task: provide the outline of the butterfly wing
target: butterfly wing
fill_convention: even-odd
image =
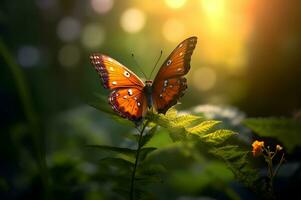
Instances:
[[[117,61],[110,57],[105,55],[99,54],[93,54],[90,56],[90,60],[92,64],[95,68],[98,73],[99,74],[103,84],[104,88],[112,89],[121,88],[135,87],[143,89],[144,85],[144,84],[141,79],[137,76],[130,70]]]
[[[140,121],[145,114],[146,114],[147,108],[147,104],[145,94],[140,90],[136,88],[121,88],[123,89],[113,90],[109,97],[109,102],[112,106],[113,110],[118,113],[122,117],[129,119],[136,122]]]
[[[146,106],[147,106],[145,102],[146,100],[145,94],[143,90],[145,85],[133,72],[121,64],[117,61],[113,59],[108,56],[100,54],[91,54],[90,59],[92,64],[100,76],[104,88],[108,88],[112,92],[109,96],[109,102],[112,106],[113,110],[123,117],[129,119],[133,121],[138,121],[144,116],[147,109]]]
[[[190,62],[192,54],[197,42],[197,37],[190,37],[185,40],[178,45],[168,57],[163,64],[160,69],[153,83],[153,91],[152,95],[153,103],[155,108],[159,113],[163,113],[165,114],[168,109],[172,106],[176,104],[178,99],[182,96],[187,87],[186,80],[183,76],[187,74],[190,68]]]

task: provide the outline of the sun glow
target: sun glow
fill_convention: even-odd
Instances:
[[[173,9],[177,9],[183,6],[184,6],[184,5],[186,2],[186,0],[165,0],[165,2],[167,5],[169,7]]]

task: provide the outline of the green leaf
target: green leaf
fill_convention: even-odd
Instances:
[[[107,98],[107,96],[103,96],[98,94],[94,94],[94,100],[89,101],[88,104],[89,105],[95,108],[100,111],[105,113],[109,115],[116,121],[120,123],[124,124],[128,126],[135,127],[135,124],[129,120],[123,118],[118,115],[114,112],[112,108],[109,104]]]
[[[202,167],[198,169],[185,169],[174,171],[171,175],[169,179],[170,184],[174,187],[176,191],[179,191],[187,193],[194,194],[199,193],[209,188],[215,188],[220,191],[221,189],[225,189],[229,182],[233,180],[233,175],[229,169],[221,162],[215,162],[210,162],[202,164]]]
[[[108,102],[107,96],[103,96],[99,94],[95,93],[94,95],[94,99],[87,103],[91,106],[103,112],[111,115],[115,115],[115,114]]]
[[[272,137],[277,139],[281,142],[282,142],[287,151],[292,152],[295,147],[300,146],[301,146],[301,139],[300,135],[301,131],[301,124],[299,121],[291,119],[283,118],[255,118],[251,119],[247,119],[243,121],[243,123],[261,136],[268,137]]]
[[[155,134],[157,131],[158,127],[157,125],[153,127],[147,132],[147,134],[143,136],[141,143],[141,145],[142,147],[149,142],[149,141]]]
[[[219,144],[223,142],[233,135],[238,134],[230,130],[219,129],[221,130],[218,130],[214,132],[201,136],[202,139],[206,142],[211,143],[217,145],[215,144]]]
[[[192,134],[202,135],[209,131],[211,129],[216,126],[216,125],[221,123],[220,121],[210,120],[206,120],[208,121],[203,121],[203,122],[193,127],[187,129],[188,132]]]
[[[253,168],[248,162],[248,156],[249,152],[245,151],[239,150],[238,146],[231,145],[227,145],[227,146],[220,147],[211,149],[210,152],[211,153],[225,162],[229,168],[233,173],[238,180],[244,183],[247,187],[252,188],[254,188],[255,183],[258,179],[258,171],[253,169]]]
[[[150,153],[155,150],[157,149],[153,147],[145,147],[147,148],[143,148],[141,149],[139,157],[140,161],[143,161],[149,153]]]
[[[131,149],[127,148],[115,147],[103,145],[87,145],[87,147],[96,148],[101,150],[114,152],[122,154],[128,156],[135,157],[136,153],[136,150]]]
[[[153,113],[150,115],[149,119],[162,127],[169,128],[179,128],[191,126],[192,123],[197,121],[203,119],[202,117],[188,114],[178,115],[177,116],[177,111],[173,108],[171,108],[165,115],[161,114],[157,114]]]
[[[180,115],[175,117],[171,119],[172,126],[177,127],[186,127],[191,126],[192,123],[202,119],[203,118],[194,115],[186,114],[184,115]]]
[[[121,168],[130,168],[132,169],[134,165],[133,163],[127,160],[121,158],[117,158],[107,157],[109,158],[104,158],[99,161],[102,163],[106,163],[108,164],[117,166]]]

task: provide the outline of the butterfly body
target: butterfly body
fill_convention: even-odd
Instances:
[[[110,57],[102,54],[92,54],[90,57],[91,62],[100,76],[103,86],[111,91],[109,98],[109,102],[112,106],[113,110],[117,112],[120,116],[135,122],[140,122],[150,108],[154,108],[159,113],[165,114],[168,109],[177,103],[178,99],[182,96],[187,87],[186,80],[183,76],[187,74],[190,68],[190,60],[197,41],[197,37],[190,37],[179,44],[164,62],[153,82],[151,79],[144,82],[129,69]]]
[[[152,85],[153,81],[149,80],[145,81],[144,93],[145,93],[147,101],[147,105],[149,109],[150,108],[153,106],[152,91],[153,91]]]

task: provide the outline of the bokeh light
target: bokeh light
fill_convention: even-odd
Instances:
[[[58,59],[60,64],[65,67],[74,67],[79,62],[80,58],[80,50],[76,45],[68,44],[69,45],[64,45],[59,51],[58,55]]]
[[[219,18],[223,16],[225,11],[225,4],[224,0],[199,0],[201,1],[201,5],[205,15],[209,16],[213,18]]]
[[[105,39],[105,31],[103,27],[99,24],[94,23],[90,24],[89,24],[84,27],[82,32],[81,39],[83,46],[89,49],[95,49],[100,47],[103,43]]]
[[[39,62],[40,58],[40,53],[39,51],[36,47],[29,45],[21,47],[18,51],[17,58],[20,65],[24,67],[31,67],[35,65]]]
[[[184,24],[179,21],[180,20],[174,19],[169,19],[164,23],[163,27],[162,32],[165,39],[171,42],[178,42],[183,39],[185,32],[185,28]]]
[[[195,88],[202,91],[206,91],[211,89],[215,86],[216,80],[216,73],[212,68],[206,67],[202,67],[195,70],[192,75],[193,75],[193,83]]]
[[[134,33],[138,32],[144,27],[146,18],[144,12],[136,8],[129,8],[131,9],[127,9],[122,15],[120,20],[121,26],[124,30],[125,31],[129,33]]]
[[[72,17],[64,17],[66,18],[61,19],[57,27],[57,34],[59,38],[63,41],[68,42],[72,41],[78,38],[80,34],[80,24],[78,20]]]
[[[165,0],[166,5],[171,8],[173,9],[177,9],[183,6],[186,2],[186,0]]]
[[[91,0],[91,6],[94,11],[100,14],[104,14],[108,12],[112,9],[114,2],[113,0]]]

